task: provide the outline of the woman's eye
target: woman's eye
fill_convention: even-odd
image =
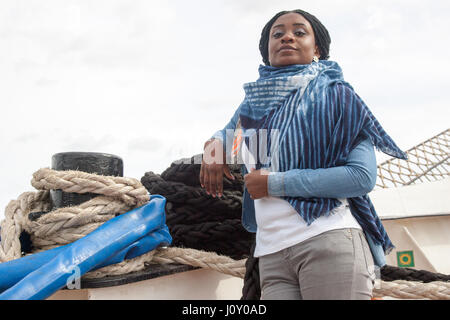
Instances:
[[[273,35],[274,38],[278,38],[282,36],[284,34],[281,32],[275,32]]]
[[[305,35],[306,34],[305,32],[301,30],[298,30],[293,32],[295,36],[296,36],[300,37]],[[274,38],[279,38],[283,36],[284,34],[284,32],[280,31],[276,31],[278,32],[274,32],[273,35]]]

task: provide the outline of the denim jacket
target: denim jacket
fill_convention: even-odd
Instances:
[[[244,187],[244,190],[242,206],[242,224],[245,229],[250,232],[256,233],[257,227],[255,214],[254,201],[250,196],[246,187]],[[380,268],[386,264],[386,260],[382,246],[374,243],[368,235],[365,235],[372,254],[375,265]],[[271,176],[269,176],[269,194],[274,195],[271,191],[273,191],[273,183],[271,183]],[[248,173],[246,167],[243,165],[241,169],[241,172],[243,176]]]
[[[317,197],[332,198],[349,198],[358,196],[369,193],[375,185],[377,174],[376,158],[373,145],[369,139],[365,139],[350,152],[346,165],[337,167],[322,169],[297,169],[284,172],[272,172],[268,178],[268,191],[270,196],[293,196],[307,198]],[[242,207],[242,222],[243,226],[247,231],[255,233],[257,228],[255,213],[254,202],[251,198],[246,187],[244,187]],[[374,262],[376,266],[381,267],[386,264],[385,256],[382,246],[374,243],[366,233],[367,240],[371,250]],[[225,136],[225,130],[230,129],[238,120],[233,118],[223,130],[218,131],[213,137],[219,139],[223,142],[225,148],[226,141]],[[244,175],[248,173],[246,168],[243,164],[240,171]]]

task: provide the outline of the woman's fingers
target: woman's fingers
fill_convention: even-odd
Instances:
[[[213,165],[212,171],[211,169],[209,172],[209,191],[212,196],[215,197],[216,193],[216,191],[217,185],[216,187],[217,181],[217,176],[216,171]]]
[[[203,160],[202,162],[200,171],[199,180],[200,184],[203,189],[204,187],[204,177],[205,165]]]
[[[223,175],[225,174],[230,180],[235,180],[235,177],[231,173],[229,167],[225,164],[206,164],[203,160],[201,167],[199,176],[199,180],[201,185],[206,191],[210,195],[214,197],[218,196],[220,198],[223,194]]]
[[[216,184],[217,196],[220,197],[222,196],[223,192],[223,170],[217,171],[216,180]]]
[[[209,168],[205,168],[204,175],[204,189],[206,190],[207,194],[210,194],[211,187],[210,186],[210,173],[208,169]]]
[[[224,167],[229,167],[223,163],[225,161],[223,151],[223,145],[222,141],[217,139],[213,139],[206,142],[204,146],[204,150],[202,164],[199,177],[202,187],[206,189],[206,192],[214,197],[218,195],[221,196],[223,193],[223,181]],[[228,170],[229,177],[234,180],[234,178]]]
[[[224,169],[223,171],[224,173],[229,179],[234,180],[235,180],[235,178],[232,174],[230,170],[228,165],[224,165]]]
[[[223,177],[225,169],[222,167],[225,165],[220,165],[214,164],[216,165],[205,165],[201,167],[200,174],[200,182],[208,194],[214,197],[218,196],[220,198],[223,194]],[[235,180],[234,176],[228,171],[227,175],[230,179]]]

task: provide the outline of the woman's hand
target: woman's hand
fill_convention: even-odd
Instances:
[[[226,156],[223,151],[223,143],[218,139],[214,139],[206,142],[204,146],[204,150],[199,178],[201,186],[206,189],[206,192],[214,197],[221,197],[223,194],[223,175],[225,174],[229,179],[233,180],[235,179],[226,163]]]
[[[251,198],[255,200],[268,196],[268,181],[269,171],[263,169],[257,170],[252,168],[250,173],[249,173],[244,176],[244,181]]]

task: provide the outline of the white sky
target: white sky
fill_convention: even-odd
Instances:
[[[124,158],[125,176],[140,179],[146,171],[161,173],[175,160],[202,152],[203,142],[227,123],[244,96],[243,83],[256,80],[258,67],[261,62],[258,46],[261,28],[277,11],[300,8],[316,15],[329,30],[332,39],[330,59],[340,63],[345,76],[398,145],[405,150],[449,128],[448,92],[450,88],[449,1],[431,0],[388,1],[356,0],[302,2],[286,0],[171,1],[121,0],[0,0],[0,150],[0,220],[8,202],[24,192],[33,190],[30,182],[32,173],[42,167],[50,167],[52,154],[67,151],[84,151],[112,153]],[[382,154],[377,154],[379,161],[386,159]]]

